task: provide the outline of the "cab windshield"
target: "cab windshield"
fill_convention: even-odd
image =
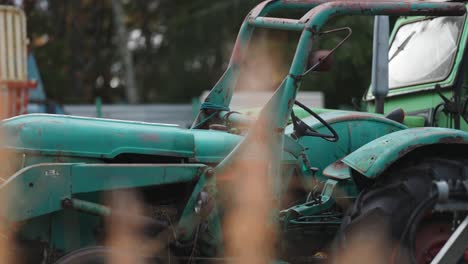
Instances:
[[[397,32],[389,50],[389,87],[390,89],[412,85],[444,80],[450,74],[457,52],[457,45],[463,28],[465,17],[441,17],[422,20],[401,26]]]

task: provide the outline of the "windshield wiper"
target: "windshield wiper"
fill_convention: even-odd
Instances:
[[[416,31],[413,31],[402,43],[397,49],[390,59],[389,60],[390,63],[400,52],[404,50],[407,45],[412,37],[415,35]]]

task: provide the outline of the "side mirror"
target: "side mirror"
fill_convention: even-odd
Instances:
[[[310,69],[313,71],[319,72],[323,72],[330,71],[332,67],[333,63],[332,50],[318,50],[311,53],[308,59],[308,69]]]
[[[322,72],[330,70],[333,64],[333,60],[332,55],[339,47],[341,47],[352,34],[352,30],[348,26],[343,28],[339,28],[326,31],[319,33],[319,35],[323,35],[337,32],[346,31],[349,33],[331,50],[318,50],[310,53],[308,60],[307,70],[305,72],[302,76],[304,76],[313,71]]]

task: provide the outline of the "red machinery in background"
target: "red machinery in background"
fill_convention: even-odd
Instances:
[[[27,50],[28,40],[26,30],[26,18],[22,10],[13,6],[0,6],[0,119],[4,119],[10,117],[27,113],[28,97],[29,89],[36,87],[36,82],[28,80],[27,65]]]

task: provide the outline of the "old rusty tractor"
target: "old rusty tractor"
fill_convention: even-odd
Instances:
[[[460,201],[458,209],[448,208],[443,212],[432,210],[440,197],[450,200],[464,195],[468,170],[467,91],[464,81],[465,47],[468,37],[466,3],[436,2],[331,2],[319,0],[270,0],[261,3],[248,14],[241,27],[229,65],[201,107],[198,116],[190,129],[169,125],[52,115],[26,115],[4,120],[1,124],[2,182],[0,187],[1,209],[1,237],[16,260],[26,263],[97,263],[112,255],[138,254],[150,245],[161,249],[147,260],[157,263],[208,263],[235,259],[236,255],[228,255],[225,250],[226,241],[233,236],[226,235],[226,218],[242,220],[243,214],[233,217],[232,211],[263,205],[268,206],[268,217],[255,219],[277,227],[274,258],[291,263],[306,263],[329,260],[334,252],[348,249],[359,230],[377,230],[387,237],[392,252],[383,260],[401,263],[398,258],[406,256],[422,264],[432,260],[459,224],[467,208]],[[362,112],[322,111],[320,115],[294,99],[305,75],[326,68],[333,51],[319,51],[316,44],[329,33],[339,31],[351,33],[350,29],[322,30],[331,17],[346,16],[403,16],[396,24],[391,40],[389,63],[390,89],[378,88],[385,95],[385,111],[404,108],[387,116]],[[242,64],[249,59],[246,55],[252,35],[257,28],[300,32],[300,37],[288,74],[255,120],[229,108]],[[161,238],[159,244],[144,243],[132,252],[116,251],[107,240],[112,235],[106,225],[119,220],[141,223],[143,236]],[[121,193],[115,191],[130,191],[137,194],[143,206],[139,211],[114,206],[107,197]],[[246,190],[243,199],[234,198],[240,183],[261,178],[264,185],[258,191],[268,202],[251,198]],[[285,9],[302,11],[300,19],[268,17]],[[370,92],[365,97],[369,111],[374,109],[374,94]],[[306,119],[294,114],[293,108],[297,107],[313,116]],[[128,223],[116,231],[134,226]],[[364,236],[363,243],[373,236]]]

